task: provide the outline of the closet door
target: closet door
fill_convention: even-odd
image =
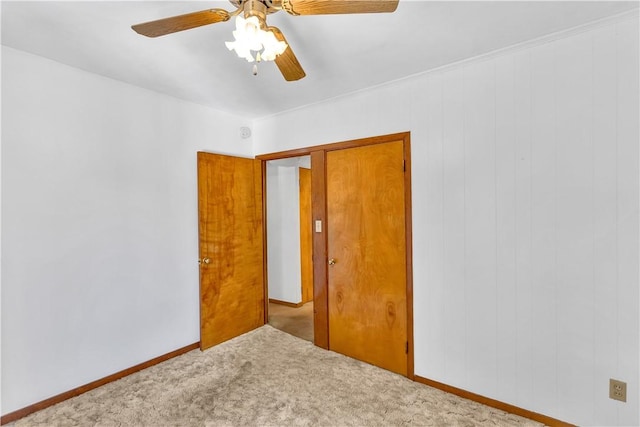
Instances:
[[[398,141],[326,152],[326,181],[329,345],[330,349],[403,375],[408,373],[407,355],[408,345],[407,320],[407,263],[404,158],[404,141]]]

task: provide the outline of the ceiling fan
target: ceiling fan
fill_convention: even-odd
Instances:
[[[281,31],[275,27],[266,25],[266,15],[283,10],[292,15],[354,14],[359,13],[387,13],[395,11],[399,0],[228,0],[237,9],[232,12],[221,9],[210,9],[134,25],[131,28],[138,33],[150,37],[156,37],[215,23],[228,21],[236,15],[236,29],[233,33],[235,41],[225,43],[230,50],[235,50],[238,55],[250,62],[274,60],[286,81],[294,81],[305,77],[305,73]],[[254,65],[254,75],[258,71]]]

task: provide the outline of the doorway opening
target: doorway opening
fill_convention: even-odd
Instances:
[[[268,164],[273,161],[272,165],[291,167],[299,166],[297,158],[309,156],[311,169],[312,252],[313,298],[313,343],[322,348],[339,352],[413,379],[413,309],[410,132],[399,133],[259,155],[255,158],[262,162],[262,189],[266,195],[263,200],[266,261],[264,267],[265,286],[263,296],[265,323],[271,323],[269,301],[275,300],[273,270],[282,267],[273,261],[273,233],[268,226],[269,180]],[[288,265],[295,266],[298,262],[289,260]]]
[[[313,301],[312,227],[311,201],[311,161],[309,155],[266,161],[266,221],[267,247],[267,267],[268,323],[274,327],[297,337],[314,342]]]

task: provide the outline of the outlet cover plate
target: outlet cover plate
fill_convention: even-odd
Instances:
[[[627,383],[614,379],[610,379],[609,396],[612,399],[621,401],[626,403],[627,387]]]

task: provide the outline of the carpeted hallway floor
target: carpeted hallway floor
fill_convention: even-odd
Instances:
[[[347,426],[535,426],[540,424],[416,383],[400,376],[339,354],[321,349],[310,343],[267,325],[203,352],[195,350],[16,421],[15,426]]]

